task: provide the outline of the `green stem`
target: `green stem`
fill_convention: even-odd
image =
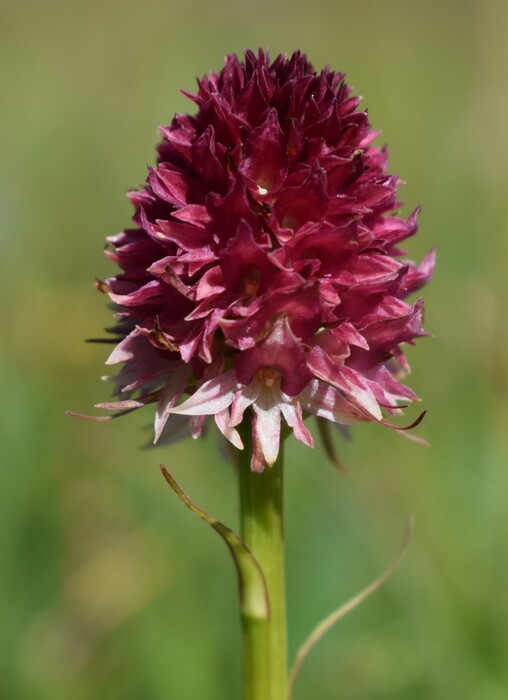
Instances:
[[[253,473],[250,468],[250,457],[252,453],[252,445],[247,431],[242,431],[245,447],[239,462],[241,537],[257,560],[264,573],[269,600],[269,616],[261,618],[242,613],[243,644],[244,650],[244,700],[286,700],[287,686],[287,656],[283,521],[283,450],[273,467],[266,467],[263,473]]]

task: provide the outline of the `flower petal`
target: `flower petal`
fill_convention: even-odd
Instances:
[[[266,462],[269,466],[273,465],[277,458],[279,451],[281,420],[280,405],[282,402],[282,398],[279,392],[264,386],[257,400],[252,405],[256,418],[255,425],[253,425],[253,433],[255,433],[256,441],[259,445],[264,458]]]
[[[155,421],[155,434],[154,443],[157,443],[168,419],[170,414],[170,410],[175,404],[187,386],[191,371],[189,365],[184,365],[169,377],[159,396],[156,412]]]
[[[191,396],[185,402],[178,406],[171,409],[170,413],[180,414],[193,416],[206,415],[212,415],[228,407],[232,402],[234,398],[238,383],[234,370],[231,370],[207,381]]]
[[[357,405],[374,419],[378,420],[382,420],[382,413],[374,394],[366,382],[362,381],[361,375],[353,370],[343,365],[333,362],[332,358],[319,346],[315,346],[307,356],[308,366],[314,373],[318,377],[340,389],[351,402]]]
[[[197,439],[201,436],[203,429],[204,424],[206,417],[205,415],[198,416],[190,416],[189,422],[190,426],[191,435],[193,439]],[[180,416],[183,418],[184,416]]]
[[[312,435],[304,424],[303,420],[301,407],[298,401],[292,402],[287,401],[280,404],[280,409],[288,425],[291,427],[296,438],[311,448],[315,447]]]
[[[368,414],[363,413],[344,398],[338,390],[322,381],[314,379],[310,383],[297,397],[301,405],[302,409],[319,417],[346,425],[371,420]]]
[[[244,387],[236,394],[231,407],[231,425],[234,426],[238,425],[242,422],[245,410],[257,399],[262,389],[262,385],[259,379],[255,378],[249,385]]]
[[[237,430],[231,426],[229,411],[227,408],[220,411],[215,414],[215,422],[222,434],[238,449],[242,450],[244,446],[240,436]]]

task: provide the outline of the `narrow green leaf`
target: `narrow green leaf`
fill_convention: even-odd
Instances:
[[[407,521],[405,535],[399,553],[395,558],[381,574],[381,575],[359,593],[324,619],[313,631],[301,646],[297,653],[293,666],[290,673],[287,700],[291,700],[296,681],[304,661],[312,649],[333,626],[363,602],[368,597],[381,587],[384,582],[391,577],[400,564],[408,549],[414,527],[414,516],[410,515]]]
[[[226,544],[233,558],[238,577],[240,593],[240,603],[242,615],[255,619],[269,619],[269,601],[266,583],[264,574],[258,562],[244,542],[228,527],[196,506],[178,484],[174,478],[162,464],[160,466],[163,476],[174,492],[187,507],[202,520],[212,527],[219,534]]]

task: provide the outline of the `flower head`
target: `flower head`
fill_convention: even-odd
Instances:
[[[403,258],[400,242],[417,232],[417,210],[406,219],[396,216],[398,176],[387,174],[387,151],[372,144],[377,135],[341,75],[326,68],[318,74],[300,52],[270,60],[267,54],[247,51],[242,62],[234,55],[228,56],[222,71],[199,80],[197,94],[187,94],[197,107],[197,113],[176,115],[170,126],[162,127],[156,167],[150,169],[144,187],[129,194],[135,209],[133,227],[109,238],[107,254],[123,271],[98,286],[120,307],[116,346],[107,363],[124,365],[113,379],[119,401],[99,406],[127,411],[156,400],[155,439],[179,416],[189,416],[192,435],[199,436],[205,416],[213,415],[220,430],[238,449],[243,447],[237,428],[244,420],[252,424],[253,446],[252,469],[260,470],[277,459],[282,419],[302,442],[312,447],[313,439],[303,420],[307,413],[337,423],[386,422],[382,409],[392,414],[400,411],[399,402],[415,401],[416,394],[397,380],[408,367],[400,346],[422,335],[423,302],[407,303],[405,298],[428,281],[435,261],[431,252],[419,266]]]

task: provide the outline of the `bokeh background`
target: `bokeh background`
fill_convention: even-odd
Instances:
[[[436,244],[439,258],[434,281],[425,292],[428,330],[435,335],[408,352],[414,370],[410,381],[429,413],[417,432],[432,443],[429,449],[376,426],[355,427],[352,441],[337,439],[339,453],[352,475],[340,476],[320,451],[289,443],[287,475],[287,548],[291,654],[318,620],[377,575],[398,549],[407,513],[416,512],[417,524],[410,552],[392,581],[320,642],[303,669],[294,700],[504,700],[508,695],[508,353],[506,264],[508,249],[508,6],[504,0],[367,0],[357,3],[334,0],[218,0],[114,1],[0,0],[0,269],[1,273],[0,696],[12,700],[234,700],[240,697],[240,638],[234,569],[220,540],[180,504],[162,480],[157,465],[162,459],[199,505],[235,527],[238,518],[234,470],[217,453],[215,437],[158,450],[142,449],[150,440],[151,409],[110,424],[78,422],[63,415],[66,408],[85,411],[108,396],[108,387],[99,381],[108,348],[83,344],[110,322],[110,313],[90,282],[113,272],[102,252],[104,237],[123,229],[132,213],[124,192],[144,180],[147,163],[153,162],[158,126],[190,106],[178,88],[193,89],[195,76],[220,67],[225,53],[263,46],[275,53],[302,48],[319,69],[327,63],[346,73],[390,148],[391,169],[408,182],[402,193],[408,209],[423,203],[420,233],[409,245],[415,258]]]

